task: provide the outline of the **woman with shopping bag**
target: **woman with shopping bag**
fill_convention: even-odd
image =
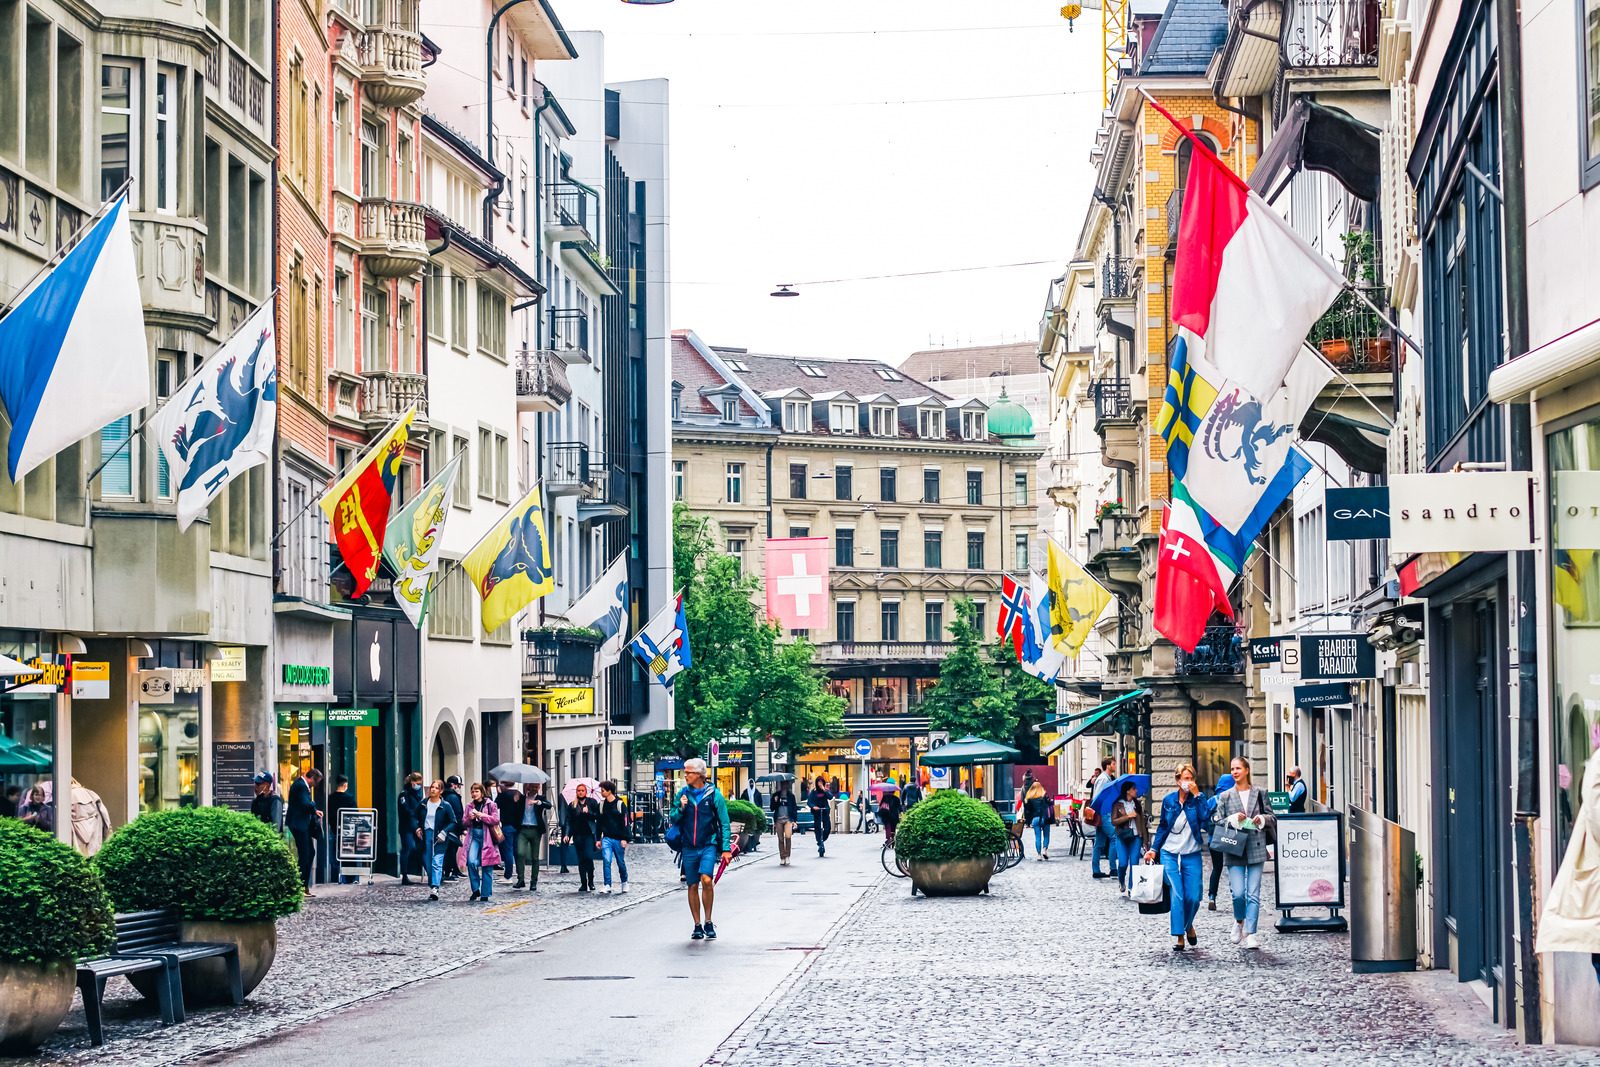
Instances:
[[[1197,935],[1193,925],[1200,906],[1203,876],[1202,845],[1204,831],[1215,807],[1215,801],[1202,796],[1195,780],[1194,767],[1184,763],[1176,772],[1177,790],[1163,798],[1158,828],[1150,848],[1144,855],[1145,863],[1151,863],[1159,857],[1171,893],[1170,930],[1174,940],[1173,951],[1184,951],[1186,938],[1189,945],[1197,945]]]
[[[1580,804],[1572,833],[1538,925],[1536,952],[1542,954],[1553,952],[1588,952],[1600,981],[1600,749],[1590,755],[1583,779]]]
[[[1235,925],[1232,940],[1247,950],[1260,949],[1256,935],[1260,909],[1260,895],[1269,839],[1275,821],[1262,789],[1253,787],[1248,759],[1236,755],[1231,764],[1232,786],[1215,797],[1217,825],[1212,834],[1211,849],[1223,855],[1232,896]]]

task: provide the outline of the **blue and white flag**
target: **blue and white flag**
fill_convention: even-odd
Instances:
[[[227,483],[244,472],[271,460],[277,420],[277,388],[274,299],[269,298],[211,358],[174,393],[152,418],[152,429],[167,462],[176,499],[179,530],[185,530],[205,511]]]
[[[566,617],[573,625],[589,627],[600,631],[604,639],[597,652],[595,664],[597,671],[609,668],[620,660],[629,623],[628,606],[628,578],[627,557],[625,552],[616,559],[582,597],[565,612]]]
[[[1030,572],[1029,609],[1023,628],[1024,640],[1019,662],[1023,670],[1043,681],[1054,683],[1066,661],[1065,655],[1057,649],[1049,637],[1051,633],[1051,592],[1046,576]]]
[[[22,297],[0,324],[0,395],[11,423],[7,463],[13,484],[60,451],[150,403],[151,369],[126,197],[120,197],[59,264]]]
[[[629,646],[654,680],[667,687],[678,673],[692,666],[692,660],[684,608],[683,595],[680,591],[635,637]]]

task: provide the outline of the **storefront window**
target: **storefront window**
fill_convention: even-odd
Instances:
[[[49,788],[52,773],[53,735],[52,701],[47,693],[0,693],[0,788],[0,794],[15,786],[19,791],[19,799],[26,800],[28,793],[36,783]],[[25,662],[37,656],[49,654],[52,648],[42,642],[38,633],[0,629],[0,654]]]
[[[872,678],[869,704],[867,710],[874,714],[898,714],[904,711],[907,680],[903,678]]]
[[[1231,759],[1235,751],[1239,749],[1242,741],[1241,717],[1227,707],[1199,709],[1196,713],[1196,760],[1195,764],[1197,783],[1205,790],[1213,789],[1220,777],[1228,772]]]
[[[831,780],[837,776],[843,789],[854,795],[859,790],[862,762],[854,753],[855,738],[838,738],[817,742],[809,746],[800,754],[795,773],[810,783],[820,774]],[[891,776],[901,786],[908,780],[911,770],[911,738],[874,738],[872,754],[867,763],[869,781],[880,781]]]
[[[857,713],[861,707],[861,696],[863,680],[858,678],[832,679],[827,683],[830,694],[841,698],[846,701],[842,714],[850,714]]]
[[[139,805],[141,813],[196,805],[199,773],[201,693],[174,688],[165,704],[140,704],[137,737],[139,753]],[[154,659],[144,661],[144,666],[193,671],[203,667],[198,646],[191,642],[160,641],[153,643]]]
[[[1600,677],[1593,666],[1600,661],[1600,568],[1595,565],[1600,546],[1600,515],[1594,510],[1600,498],[1600,419],[1593,419],[1548,436],[1551,512],[1551,704],[1554,720],[1557,850],[1564,851],[1580,806],[1583,777],[1600,744],[1600,711]]]

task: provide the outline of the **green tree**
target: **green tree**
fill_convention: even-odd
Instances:
[[[692,666],[675,678],[675,729],[643,735],[634,742],[635,757],[648,760],[668,755],[687,757],[704,753],[711,739],[746,732],[771,737],[788,749],[842,732],[843,700],[828,694],[823,677],[812,664],[812,647],[804,641],[784,642],[778,626],[763,620],[754,600],[760,583],[741,573],[738,560],[716,549],[709,520],[691,513],[681,503],[674,511],[674,575],[677,588],[683,589]]]
[[[932,730],[949,730],[953,739],[971,735],[992,741],[1009,742],[1015,731],[1014,705],[1004,689],[1000,675],[993,662],[983,657],[981,636],[976,625],[977,607],[969,600],[961,599],[956,602],[956,614],[950,626],[953,647],[941,663],[938,683],[929,691],[926,701]]]
[[[1040,680],[1021,668],[1012,645],[998,638],[990,648],[991,658],[1000,680],[1001,691],[1010,708],[1013,730],[1010,743],[1022,752],[1022,762],[1040,763],[1044,761],[1039,749],[1039,736],[1034,728],[1055,714],[1056,702],[1056,686]]]

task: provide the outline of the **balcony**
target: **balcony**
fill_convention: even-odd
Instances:
[[[367,198],[360,201],[357,237],[360,243],[364,266],[374,275],[390,278],[411,277],[421,272],[428,262],[423,205],[417,203],[379,198]]]
[[[1141,542],[1148,536],[1143,529],[1143,521],[1138,515],[1117,511],[1101,514],[1096,525],[1089,528],[1085,536],[1088,559],[1086,566],[1109,585],[1135,589],[1139,588],[1142,565]]]
[[[599,199],[582,186],[566,181],[551,182],[546,188],[548,209],[545,230],[546,239],[555,242],[577,242],[597,245]]]
[[[517,402],[519,412],[551,413],[557,410],[571,398],[572,392],[564,363],[549,351],[524,349],[516,355],[515,366]]]
[[[421,98],[425,90],[425,77],[422,65],[422,42],[420,32],[396,26],[386,26],[367,30],[357,36],[357,52],[363,75],[361,86],[363,94],[370,101],[383,107],[404,107]]]
[[[1229,677],[1243,674],[1246,666],[1245,645],[1242,629],[1232,624],[1209,625],[1194,652],[1188,653],[1178,649],[1175,674],[1187,677]]]
[[[1133,260],[1128,257],[1107,257],[1102,264],[1099,298],[1102,303],[1109,301],[1131,301],[1135,295],[1134,290]]]
[[[1183,200],[1184,190],[1180,188],[1172,191],[1167,198],[1165,209],[1167,240],[1167,255],[1169,259],[1175,257],[1180,229],[1182,204]]]
[[[628,479],[623,468],[605,463],[603,456],[590,456],[590,495],[579,499],[577,510],[577,517],[580,527],[626,518],[629,513],[627,498]]]
[[[815,661],[820,664],[875,663],[933,664],[941,663],[953,646],[947,642],[870,642],[837,641],[820,643],[815,646]]]
[[[595,497],[602,491],[606,483],[604,461],[597,455],[592,455],[588,445],[580,442],[555,442],[548,447],[546,475],[544,479],[545,495],[552,498],[564,496]]]
[[[419,374],[381,372],[362,376],[361,417],[370,426],[386,425],[399,417],[410,407],[416,405],[417,418],[425,421],[428,414],[427,377]]]
[[[1142,445],[1136,407],[1132,399],[1131,380],[1124,378],[1102,378],[1091,383],[1090,394],[1094,401],[1096,415],[1095,430],[1102,438],[1102,458],[1107,465],[1128,470],[1136,469]]]
[[[522,680],[527,686],[589,685],[594,678],[596,652],[603,639],[598,632],[585,629],[544,628],[524,631],[522,645],[523,659]]]
[[[548,352],[564,363],[569,365],[593,363],[589,346],[589,322],[586,313],[578,309],[552,309],[548,315],[547,324]]]
[[[1308,339],[1341,374],[1317,398],[1301,423],[1301,435],[1333,448],[1353,469],[1378,474],[1386,470],[1387,423],[1393,419],[1395,392],[1395,351],[1398,341],[1357,292],[1381,308],[1388,304],[1384,286],[1367,284],[1342,292],[1311,330]]]
[[[1289,69],[1321,69],[1377,67],[1380,15],[1378,0],[1291,0],[1285,15],[1281,41],[1283,62]]]

